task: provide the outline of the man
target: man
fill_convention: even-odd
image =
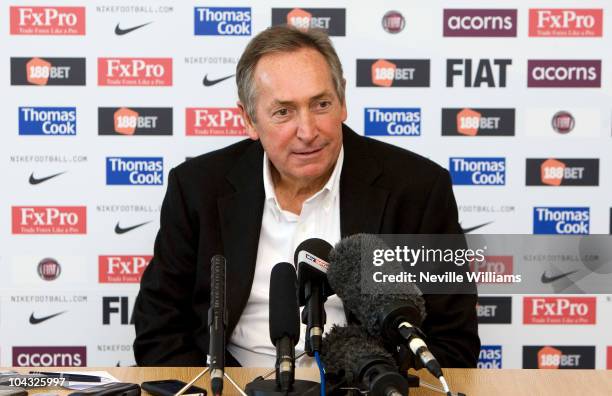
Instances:
[[[228,365],[274,366],[275,353],[268,336],[268,293],[270,272],[275,263],[292,260],[295,247],[306,238],[319,237],[334,244],[341,238],[357,233],[461,233],[448,172],[431,161],[400,148],[360,136],[343,124],[347,117],[342,67],[328,37],[320,31],[303,32],[289,27],[271,27],[253,38],[245,50],[237,66],[238,103],[250,139],[187,161],[170,172],[153,259],[144,274],[134,313],[137,336],[133,347],[138,365],[201,366],[205,364],[208,347],[207,320],[210,290],[210,258],[219,253],[227,257]],[[444,367],[475,367],[479,350],[474,295],[426,295],[427,318],[423,324],[430,348]],[[341,300],[334,296],[326,303],[327,325],[347,323]]]

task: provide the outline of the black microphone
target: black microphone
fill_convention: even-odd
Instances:
[[[378,340],[368,335],[360,326],[352,324],[345,327],[334,326],[323,340],[323,352],[321,356],[327,372],[336,374],[345,378],[349,386],[356,386],[363,390],[368,391],[370,396],[399,396],[408,394],[408,380],[399,373],[399,369],[390,353],[384,348]]]
[[[374,249],[382,249],[387,250],[388,246],[376,236],[367,234],[357,234],[339,241],[330,254],[330,267],[327,274],[331,287],[342,300],[346,308],[354,314],[370,335],[392,341],[396,345],[407,345],[414,354],[431,373],[439,379],[442,375],[441,366],[428,349],[423,339],[424,335],[419,328],[426,316],[424,299],[418,287],[412,283],[406,282],[396,285],[398,294],[360,294],[361,278],[361,269],[362,253],[366,257],[371,256]]]
[[[225,330],[227,323],[226,301],[225,297],[226,293],[226,259],[221,255],[214,255],[211,260],[211,296],[210,307],[208,313],[208,320],[210,341],[209,345],[211,386],[212,395],[222,395],[225,360]]]
[[[282,262],[274,266],[270,279],[269,304],[269,329],[271,342],[276,348],[276,381],[282,392],[290,391],[293,385],[295,377],[295,347],[300,337],[299,308],[297,296],[297,278],[295,268],[290,263]]]
[[[302,323],[307,324],[305,350],[309,356],[313,356],[315,352],[321,352],[321,344],[326,318],[324,304],[328,296],[334,294],[327,279],[326,273],[329,266],[328,261],[329,252],[333,247],[327,242],[318,238],[312,238],[302,242],[297,248],[294,255],[294,261],[298,274],[298,296],[300,306],[305,306],[302,315]]]

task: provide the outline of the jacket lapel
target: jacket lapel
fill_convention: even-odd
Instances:
[[[227,260],[226,276],[227,296],[226,300],[228,315],[228,334],[232,333],[248,300],[254,276],[256,257],[263,213],[263,206],[265,197],[262,172],[263,150],[260,142],[254,142],[227,175],[227,179],[234,188],[235,192],[218,199],[218,207],[223,245],[223,250]]]
[[[382,172],[382,166],[377,160],[369,155],[366,139],[359,135],[343,124],[343,142],[345,155],[340,182],[340,211],[341,233],[342,238],[358,233],[379,233],[381,229],[382,218],[389,194],[388,190],[372,185]]]

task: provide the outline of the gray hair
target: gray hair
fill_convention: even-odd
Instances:
[[[246,112],[253,122],[257,121],[255,115],[256,89],[253,78],[255,68],[259,60],[264,56],[271,53],[290,52],[305,48],[311,48],[317,50],[324,57],[330,68],[332,81],[337,95],[340,101],[344,102],[345,92],[342,65],[328,35],[322,29],[311,29],[307,31],[302,31],[288,25],[281,25],[268,28],[258,34],[249,42],[238,63],[236,70],[236,80],[239,98],[244,107]]]

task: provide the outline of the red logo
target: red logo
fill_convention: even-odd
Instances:
[[[560,365],[563,356],[562,351],[553,347],[545,346],[539,350],[537,354],[538,368],[541,369],[558,369]]]
[[[477,136],[481,120],[481,113],[470,109],[464,109],[457,113],[456,117],[457,127],[457,131],[462,134],[468,136]]]
[[[137,126],[139,118],[139,114],[135,111],[127,108],[121,108],[114,113],[114,128],[115,132],[125,135],[133,135]]]
[[[523,312],[523,324],[542,324],[585,325],[596,324],[596,297],[524,297]]]
[[[246,132],[243,119],[238,108],[186,108],[186,136],[245,136]]]
[[[513,256],[485,256],[485,260],[481,261],[474,260],[470,262],[470,271],[477,273],[481,272],[484,273],[489,273],[497,275],[513,275]],[[478,283],[502,283],[500,282],[494,282],[494,277],[488,277],[484,276],[477,279],[482,280]]]
[[[10,6],[10,35],[85,35],[85,7],[50,7]]]
[[[172,86],[172,58],[98,58],[98,85],[103,86]]]
[[[607,349],[607,368],[608,370],[612,370],[612,346],[608,346]]]
[[[131,256],[123,255],[104,255],[99,257],[99,283],[140,283],[141,278],[145,268],[146,268],[152,258],[150,255],[135,255]]]
[[[602,37],[603,19],[603,9],[529,9],[529,37]]]
[[[386,87],[390,87],[392,84],[395,77],[395,73],[398,67],[393,63],[386,60],[381,59],[373,63],[371,67],[371,71],[372,83],[379,86]]]
[[[17,206],[12,208],[12,234],[85,234],[87,226],[86,223],[86,206]]]
[[[61,273],[61,267],[59,263],[55,259],[51,258],[43,258],[39,263],[37,267],[37,271],[40,278],[46,281],[51,281],[57,279]]]
[[[565,163],[555,159],[548,159],[542,163],[541,168],[541,180],[543,184],[554,186],[560,186],[563,179],[566,166]]]
[[[304,10],[297,8],[295,8],[287,14],[287,24],[295,27],[300,30],[308,30],[311,26],[312,18],[312,14]]]

